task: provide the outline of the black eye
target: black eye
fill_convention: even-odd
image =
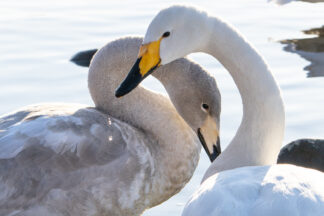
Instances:
[[[163,33],[162,37],[165,38],[169,36],[170,34],[170,32],[168,31],[164,33]]]
[[[203,103],[202,106],[202,107],[204,110],[208,110],[209,108],[208,104]]]

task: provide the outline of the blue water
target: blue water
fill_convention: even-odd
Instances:
[[[281,39],[305,37],[300,31],[314,27],[319,27],[324,24],[324,4],[292,3],[282,7],[266,3],[266,0],[238,0],[166,1],[131,0],[117,1],[89,0],[58,0],[54,1],[34,0],[25,1],[13,0],[0,0],[0,115],[25,105],[44,102],[72,102],[93,105],[87,89],[87,69],[73,65],[69,60],[72,55],[81,50],[99,48],[111,40],[128,35],[143,35],[150,21],[160,9],[176,2],[193,4],[207,9],[212,13],[230,22],[242,32],[245,36],[259,51],[267,61],[280,85],[286,106],[286,130],[285,143],[298,138],[307,137],[313,137],[324,138],[324,78],[306,78],[306,72],[302,69],[310,63],[294,54],[287,53],[282,50],[283,45],[276,42]],[[217,80],[222,96],[221,142],[223,150],[234,135],[239,124],[242,113],[241,101],[236,88],[231,78],[218,62],[208,55],[202,54],[196,54],[190,56],[214,74]],[[210,164],[207,157],[202,153],[201,160],[192,180],[180,193],[161,205],[146,212],[145,216],[152,216],[179,215],[188,198],[198,186],[204,172]],[[163,88],[154,78],[150,78],[145,81],[145,85],[151,89],[165,93]]]

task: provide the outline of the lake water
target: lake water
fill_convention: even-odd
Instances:
[[[35,0],[24,1],[14,0],[0,0],[0,115],[25,105],[43,102],[72,102],[93,105],[87,89],[87,68],[78,67],[69,62],[70,57],[78,51],[101,47],[108,42],[119,37],[129,35],[143,35],[150,21],[161,8],[177,3],[189,3],[208,9],[211,13],[221,17],[230,22],[239,29],[264,57],[270,66],[281,87],[286,107],[286,128],[285,143],[300,138],[307,137],[324,138],[324,78],[306,78],[306,72],[302,69],[310,63],[297,55],[283,51],[283,45],[276,41],[284,39],[305,37],[301,30],[319,27],[324,24],[324,4],[292,3],[282,7],[266,3],[266,0],[231,0],[221,1],[213,0],[170,1],[126,0],[120,1],[86,0],[57,0],[53,1]],[[242,111],[241,101],[236,88],[231,78],[218,62],[211,57],[204,54],[196,54],[190,56],[214,74],[217,80],[222,96],[221,142],[223,150],[234,135],[241,119]],[[185,203],[193,192],[198,186],[204,172],[210,164],[206,156],[202,153],[199,165],[191,181],[180,193],[161,205],[145,212],[145,216],[179,215]],[[145,85],[156,91],[165,92],[161,85],[152,78],[145,80]]]

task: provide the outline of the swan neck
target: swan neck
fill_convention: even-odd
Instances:
[[[200,147],[198,139],[194,132],[185,122],[178,113],[168,98],[160,94],[155,93],[139,86],[129,94],[121,98],[116,98],[114,94],[115,90],[121,82],[126,76],[136,58],[138,50],[142,40],[134,38],[125,38],[110,43],[98,51],[94,57],[89,68],[88,83],[91,96],[97,108],[117,119],[127,123],[137,129],[139,134],[143,133],[146,141],[145,144],[150,149],[150,153],[154,159],[155,177],[159,183],[159,176],[167,182],[175,178],[174,187],[180,189],[190,178],[198,162]],[[180,176],[175,172],[180,166],[187,172],[183,172]],[[161,189],[155,193],[160,193],[166,189]],[[154,182],[152,179],[154,188]]]
[[[209,17],[207,27],[204,31],[208,38],[205,43],[199,49],[215,57],[228,71],[232,77],[241,95],[243,107],[243,117],[237,133],[227,148],[218,159],[213,162],[214,172],[243,166],[271,164],[275,162],[282,143],[284,128],[284,108],[280,90],[271,72],[262,58],[257,52],[243,37],[227,24],[213,17]]]

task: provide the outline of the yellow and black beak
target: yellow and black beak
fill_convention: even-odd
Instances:
[[[160,43],[162,39],[162,36],[159,40],[146,44],[142,45],[139,52],[138,57],[134,65],[131,69],[126,78],[120,85],[115,92],[115,96],[117,97],[121,97],[129,93],[130,92],[139,85],[141,81],[142,81],[158,67],[160,66],[161,61],[159,52],[160,50]]]

